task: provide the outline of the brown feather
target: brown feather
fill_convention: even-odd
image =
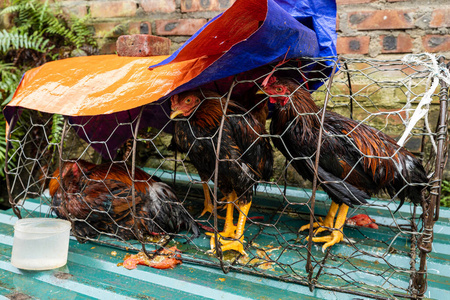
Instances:
[[[398,192],[402,204],[406,195],[415,203],[420,202],[421,187],[428,181],[422,165],[409,151],[398,145],[395,140],[378,130],[365,124],[350,119],[333,112],[326,111],[323,125],[324,133],[322,147],[319,164],[323,177],[335,177],[343,179],[357,189],[371,195],[385,189],[392,197]],[[285,137],[278,137],[272,140],[285,156],[314,156],[323,111],[316,105],[308,91],[304,90],[299,84],[288,78],[273,79],[264,88],[265,92],[271,96],[270,101],[278,104],[271,126],[271,134],[280,135],[286,131]],[[292,162],[299,173],[312,181],[313,175],[308,165],[300,160]],[[338,202],[343,193],[348,194],[345,190],[337,191],[339,187],[330,183],[327,189],[335,189],[333,200]],[[407,183],[418,183],[421,185],[409,186],[404,188]],[[360,199],[359,203],[365,202]],[[367,196],[360,194],[363,198]]]

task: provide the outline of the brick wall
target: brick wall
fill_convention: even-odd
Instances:
[[[115,53],[115,43],[119,35],[128,34],[151,34],[166,37],[171,39],[171,52],[175,51],[192,35],[209,20],[228,8],[234,3],[234,0],[97,0],[85,1],[59,0],[65,13],[82,17],[90,12],[93,31],[101,46],[101,54]]]
[[[371,57],[380,57],[393,56],[397,54],[429,52],[434,53],[441,53],[450,58],[450,0],[431,0],[427,1],[415,0],[382,0],[378,1],[370,0],[337,0],[338,8],[338,42],[337,47],[338,53],[364,55]]]
[[[442,53],[450,58],[450,1],[446,0],[337,0],[338,7],[337,20],[338,42],[338,53],[350,55],[362,55],[373,57],[399,56],[405,53],[416,53],[425,52]],[[88,1],[60,0],[64,11],[81,17],[90,12],[93,29],[102,46],[101,53],[115,53],[115,39],[123,34],[147,33],[170,38],[172,42],[171,50],[174,51],[202,26],[209,20],[232,5],[235,0],[96,0]]]

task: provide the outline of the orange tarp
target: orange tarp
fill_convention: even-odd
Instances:
[[[72,58],[47,63],[39,67],[26,72],[12,100],[7,106],[12,107],[20,107],[58,114],[76,116],[87,116],[109,114],[135,108],[155,101],[167,95],[177,87],[187,82],[199,74],[205,67],[211,63],[208,58],[204,57],[161,66],[154,71],[148,69],[148,66],[158,63],[168,56],[161,56],[140,58],[132,57],[120,57],[116,55],[102,55]]]

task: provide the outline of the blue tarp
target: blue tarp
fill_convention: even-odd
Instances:
[[[153,68],[174,62],[208,56],[213,57],[213,61],[199,66],[204,69],[194,79],[176,89],[172,94],[198,87],[206,83],[233,75],[254,70],[262,66],[285,59],[298,58],[336,56],[336,4],[334,0],[262,0],[238,0],[230,9],[210,21],[204,26],[172,55],[160,63],[149,67]],[[258,26],[244,32],[237,32],[244,26],[241,22],[259,22]],[[240,35],[230,47],[229,40],[236,35]],[[315,82],[309,89],[317,89],[321,83]],[[228,20],[237,18],[241,21],[233,23]]]

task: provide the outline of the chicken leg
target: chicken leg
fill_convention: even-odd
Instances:
[[[238,204],[239,210],[240,210],[239,215],[237,226],[233,225],[233,215],[234,203],[237,198],[235,191],[230,195],[229,202],[227,205],[227,213],[224,227],[224,231],[219,233],[219,242],[222,252],[230,250],[234,250],[239,252],[244,255],[246,255],[243,247],[244,239],[244,232],[247,216],[251,206],[251,202],[244,204]],[[210,252],[215,253],[216,249],[215,239],[213,234],[207,232],[207,235],[211,236],[210,244],[211,248]],[[225,240],[226,237],[234,239],[232,240]]]
[[[234,224],[233,220],[234,202],[237,197],[235,192],[234,192],[229,195],[228,196],[229,201],[226,205],[226,210],[227,208],[224,227],[223,231],[218,233],[220,235],[219,236],[228,238],[233,237],[235,236],[235,232],[237,227]],[[206,235],[211,236],[214,238],[214,233],[206,233]]]
[[[336,212],[339,207],[339,212],[338,212],[334,226],[326,226],[331,228],[331,234],[325,236],[319,237],[313,237],[311,241],[318,243],[326,243],[322,247],[322,251],[325,251],[329,247],[335,245],[343,240],[343,227],[345,223],[349,207],[345,204],[339,205],[333,202],[332,207],[331,205],[329,213],[324,222],[327,221],[327,217],[333,215],[333,220]],[[315,229],[315,234],[322,231],[327,230],[327,228],[323,228],[321,231],[318,230],[322,228]]]
[[[234,250],[240,253],[245,256],[247,256],[243,246],[244,244],[244,232],[247,216],[251,206],[251,202],[247,203],[248,204],[239,205],[240,212],[237,226],[235,234],[235,240],[223,240],[219,239],[219,243],[221,244],[221,248],[222,252],[230,250]],[[215,243],[210,243],[211,247],[215,252]]]
[[[317,228],[314,232],[313,234],[316,235],[316,234],[326,230],[328,229],[325,227],[332,228],[333,228],[333,225],[334,219],[338,210],[339,206],[337,203],[333,202],[332,203],[326,217],[324,221],[322,221],[322,218],[319,218],[319,221],[313,223],[313,228]],[[303,226],[298,230],[301,231],[306,230],[310,228],[310,224],[307,224]]]
[[[204,202],[204,208],[199,217],[201,217],[206,213],[208,212],[212,214],[214,209],[214,207],[211,200],[210,192],[208,184],[204,182],[205,183],[202,183],[204,194],[205,199]],[[225,218],[219,215],[218,216],[219,219],[223,219]],[[226,197],[225,197],[220,200],[223,201],[224,201]]]

